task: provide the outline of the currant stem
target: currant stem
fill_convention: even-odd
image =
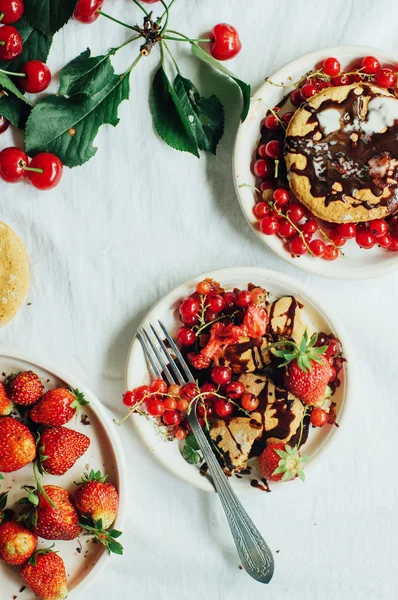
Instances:
[[[145,14],[147,17],[149,14],[146,10],[140,3],[140,2],[137,1],[139,0],[132,0]]]
[[[135,31],[139,31],[137,27],[129,25],[119,20],[104,12],[100,10],[95,11],[100,15],[124,27]]]

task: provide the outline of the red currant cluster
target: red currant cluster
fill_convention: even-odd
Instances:
[[[261,180],[258,186],[260,197],[253,208],[253,214],[259,222],[259,230],[267,236],[276,235],[283,239],[290,254],[295,257],[307,254],[329,260],[336,260],[347,240],[354,238],[359,246],[365,250],[376,246],[398,252],[398,228],[395,217],[389,220],[376,219],[367,223],[348,223],[340,224],[318,221],[310,211],[299,203],[288,188],[287,180],[281,184],[278,174],[284,153],[284,132],[294,112],[290,111],[281,114],[280,107],[276,106],[273,110],[268,112],[261,124],[266,132],[267,143],[260,143],[257,149],[257,155],[252,167],[254,175]],[[370,82],[373,78],[379,87],[388,88],[395,87],[397,83],[397,74],[389,68],[381,68],[380,62],[374,57],[368,56],[362,60],[360,69],[347,73],[341,72],[341,66],[337,58],[329,57],[323,61],[322,68],[308,75],[300,81],[295,89],[290,92],[290,102],[297,108],[304,102],[326,87],[347,85],[364,80]]]
[[[0,177],[5,181],[11,183],[17,183],[23,180],[27,177],[35,188],[42,190],[48,190],[53,188],[58,185],[62,177],[63,169],[63,165],[59,158],[50,153],[41,153],[35,156],[31,161],[24,151],[16,147],[9,147],[4,149],[0,153]]]

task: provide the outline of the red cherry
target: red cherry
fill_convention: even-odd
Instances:
[[[188,347],[194,344],[196,340],[196,335],[194,331],[190,328],[186,326],[182,326],[178,331],[176,337],[177,341],[179,345],[184,347]]]
[[[236,381],[229,384],[228,385],[226,389],[226,393],[228,397],[234,400],[235,400],[241,397],[245,392],[245,387],[241,382],[237,381]]]
[[[214,294],[207,296],[207,300],[208,310],[217,315],[219,313],[223,310],[225,306],[225,302],[223,297],[219,294]]]
[[[210,48],[211,55],[217,60],[223,61],[231,59],[237,56],[241,49],[242,45],[236,28],[225,23],[221,23],[214,27],[211,32],[211,37],[213,41]]]
[[[290,94],[290,99],[293,105],[295,106],[299,106],[303,103],[304,99],[301,93],[301,92],[300,88],[295,88]]]
[[[217,366],[212,368],[211,373],[211,378],[213,382],[217,385],[224,385],[230,383],[232,374],[230,367]]]
[[[376,74],[380,69],[380,63],[377,58],[376,58],[372,56],[367,56],[365,57],[364,57],[361,64],[362,70],[364,73],[372,75],[372,74]]]
[[[20,77],[18,80],[19,86],[24,92],[31,93],[39,93],[47,89],[51,82],[51,73],[47,65],[40,61],[36,60],[33,60],[28,62],[22,67],[21,72],[26,74],[26,78]]]
[[[124,395],[122,400],[124,405],[128,407],[130,407],[134,406],[137,402],[138,401],[137,399],[134,391],[127,391]]]
[[[253,208],[253,213],[255,217],[259,220],[260,220],[269,214],[270,210],[269,206],[267,203],[263,202],[258,202]]]
[[[278,221],[274,218],[270,216],[266,216],[260,221],[259,226],[261,232],[265,235],[273,235],[277,233],[279,228],[279,226]]]
[[[283,148],[282,143],[278,140],[270,140],[265,146],[265,150],[266,156],[267,156],[272,159],[277,159],[282,157],[283,155]]]
[[[50,153],[40,153],[33,158],[28,168],[26,168],[28,176],[33,186],[41,190],[49,190],[57,186],[61,180],[63,172],[63,165],[59,158]],[[34,171],[30,169],[36,169]]]
[[[310,98],[315,95],[318,91],[315,85],[311,84],[312,83],[308,83],[304,85],[303,85],[301,89],[301,93],[304,99],[306,99]]]
[[[0,116],[0,134],[4,133],[9,127],[10,123],[4,116]]]
[[[249,412],[251,412],[257,409],[259,405],[259,399],[254,395],[250,393],[244,393],[241,399],[241,405],[243,409]]]
[[[356,231],[356,225],[353,223],[342,223],[344,224],[339,224],[337,230],[342,237],[346,239],[350,239],[355,237]]]
[[[165,410],[165,411],[162,418],[164,424],[168,426],[178,426],[181,422],[181,417],[180,413],[175,410]]]
[[[304,234],[308,234],[313,235],[318,229],[318,223],[314,220],[316,219],[309,219],[303,224],[301,228]]]
[[[294,112],[287,112],[282,116],[282,120],[284,124],[288,124],[293,116],[294,114]]]
[[[386,234],[377,238],[377,243],[380,247],[384,248],[388,248],[391,246],[392,240],[392,236],[388,233],[386,233]]]
[[[371,221],[370,221],[368,225],[369,229],[376,237],[380,237],[385,235],[388,231],[388,225],[384,219],[375,219]]]
[[[344,246],[346,242],[346,238],[345,238],[339,233],[338,229],[333,229],[330,233],[329,237],[331,239],[335,246],[340,247]]]
[[[21,37],[18,31],[14,26],[5,25],[0,28],[0,60],[10,61],[14,59],[19,56],[22,52],[23,48],[23,42]]]
[[[303,255],[306,253],[307,249],[300,235],[296,237],[292,238],[290,242],[289,243],[289,250],[292,256],[298,256]]]
[[[287,209],[287,213],[290,218],[294,223],[298,223],[304,216],[305,212],[304,208],[301,205],[296,203],[292,203]]]
[[[385,88],[392,88],[396,87],[397,83],[397,76],[391,69],[387,68],[383,68],[378,71],[376,75],[376,82],[380,87]]]
[[[163,415],[165,411],[165,409],[163,401],[154,397],[150,397],[147,402],[147,410],[150,415],[155,417],[159,417]]]
[[[372,248],[376,242],[376,238],[372,232],[366,227],[358,227],[356,234],[356,242],[361,248],[368,249]]]
[[[167,384],[164,380],[160,379],[158,379],[153,381],[150,387],[150,392],[153,393],[166,394],[168,390],[168,388]]]
[[[326,75],[333,77],[337,76],[339,74],[341,70],[341,66],[339,62],[336,58],[332,57],[329,57],[323,61],[323,69]]]
[[[226,418],[230,416],[233,412],[233,405],[229,402],[227,402],[221,399],[217,399],[215,403],[214,404],[214,409],[217,415],[221,418]]]
[[[285,188],[279,188],[274,191],[273,196],[273,201],[274,199],[276,205],[279,207],[283,206],[289,203],[290,199],[290,195],[289,191]]]
[[[256,160],[253,166],[253,172],[256,177],[264,178],[268,177],[272,175],[274,171],[274,164],[269,158],[267,158]]]
[[[24,12],[24,5],[23,0],[0,0],[0,14],[4,14],[1,20],[1,23],[7,25],[12,24],[19,20],[22,16]]]
[[[96,11],[101,9],[105,0],[79,0],[76,8],[74,14],[75,19],[82,23],[89,24],[95,21],[100,15]]]
[[[28,156],[21,149],[14,147],[4,148],[0,153],[0,177],[5,181],[11,183],[16,183],[22,180],[26,175],[25,167],[29,162]]]
[[[342,74],[335,77],[332,77],[331,81],[332,85],[336,87],[341,86],[349,85],[350,83],[350,78],[347,74]]]
[[[283,218],[281,218],[279,222],[278,235],[283,238],[289,238],[295,235],[296,231],[293,226],[290,222]]]
[[[274,115],[270,114],[265,117],[265,118],[263,122],[264,125],[267,129],[272,130],[276,130],[279,126],[279,122],[278,118]]]
[[[338,258],[339,252],[337,248],[331,244],[325,246],[325,249],[323,257],[325,260],[332,261],[336,260]]]
[[[247,308],[252,302],[252,297],[249,291],[245,290],[242,290],[236,294],[236,301],[235,299],[236,305],[240,308]]]
[[[329,417],[328,413],[324,410],[322,408],[316,407],[312,410],[312,412],[310,418],[310,423],[316,427],[321,427],[328,423]]]
[[[315,239],[309,242],[309,246],[312,252],[315,256],[316,257],[323,257],[325,252],[325,244],[322,240],[318,239]]]

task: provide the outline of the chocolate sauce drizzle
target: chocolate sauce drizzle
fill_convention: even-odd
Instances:
[[[347,196],[354,198],[359,190],[369,189],[373,195],[381,200],[377,203],[371,203],[360,199],[351,203],[352,206],[362,206],[369,210],[379,206],[386,206],[390,211],[398,202],[396,193],[397,183],[389,179],[398,180],[398,161],[387,177],[388,167],[392,159],[398,159],[398,120],[383,133],[368,134],[360,131],[360,124],[364,119],[362,112],[365,98],[370,99],[381,96],[368,87],[364,87],[362,95],[355,94],[356,88],[350,91],[346,99],[341,102],[327,99],[316,109],[308,104],[303,104],[301,108],[309,113],[307,124],[315,124],[315,128],[303,136],[287,136],[285,148],[286,152],[305,156],[307,163],[305,168],[299,169],[295,163],[290,168],[291,172],[307,177],[310,183],[312,197],[325,197],[325,206],[337,201],[345,202]],[[337,109],[340,114],[340,129],[326,135],[318,119],[318,113],[328,109]],[[386,167],[386,174],[380,177],[371,172],[371,161],[376,157],[379,164]],[[358,130],[348,132],[343,129],[355,121],[359,124]],[[332,188],[337,183],[341,185],[341,192]],[[388,196],[380,198],[388,187]]]

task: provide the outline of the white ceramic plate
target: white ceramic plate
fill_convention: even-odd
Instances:
[[[82,410],[82,414],[87,415],[89,424],[83,424],[80,417],[70,422],[65,426],[85,434],[90,438],[90,446],[87,451],[65,475],[59,477],[48,475],[43,478],[45,484],[58,485],[72,491],[76,488],[72,482],[80,480],[82,473],[92,468],[109,474],[108,480],[116,485],[120,498],[120,508],[115,528],[123,529],[126,501],[125,462],[122,447],[115,431],[115,426],[100,402],[84,385],[66,372],[28,356],[24,352],[0,347],[0,380],[3,381],[5,374],[31,369],[39,375],[44,385],[45,390],[58,386],[77,388],[83,392],[91,404]],[[86,587],[93,579],[99,577],[110,556],[102,545],[93,543],[88,537],[80,536],[76,541],[56,541],[55,545],[66,565],[70,595],[74,597]],[[0,491],[10,490],[8,505],[11,509],[15,501],[27,494],[21,489],[21,485],[35,485],[31,465],[11,474],[3,474],[5,478],[0,484]],[[19,591],[23,584],[18,568],[0,563],[0,598],[19,597]],[[37,597],[27,588],[23,595],[23,600],[33,600]],[[49,547],[53,542],[39,539],[39,547]],[[111,560],[117,560],[117,555]]]
[[[178,319],[178,307],[181,299],[194,291],[197,282],[209,277],[221,283],[224,288],[245,287],[249,283],[261,286],[272,293],[272,296],[295,295],[304,305],[303,315],[306,322],[315,330],[334,333],[341,341],[344,354],[348,361],[342,370],[341,375],[342,382],[333,398],[337,405],[337,418],[340,425],[342,421],[343,409],[350,394],[349,388],[352,377],[347,377],[352,368],[352,362],[348,339],[339,322],[318,301],[313,298],[301,284],[291,278],[269,270],[249,267],[240,267],[214,271],[197,276],[176,288],[155,305],[144,319],[141,326],[146,326],[151,322],[155,324],[161,318],[173,335],[181,324]],[[215,491],[210,479],[201,475],[198,468],[187,463],[181,455],[178,442],[167,442],[157,433],[153,424],[142,416],[132,414],[132,421],[139,436],[152,454],[167,470],[191,484],[205,491]],[[149,382],[150,375],[143,351],[138,339],[134,338],[129,353],[126,371],[126,388],[130,389]],[[304,447],[305,453],[313,459],[308,466],[315,464],[324,447],[334,438],[338,438],[338,430],[333,426],[327,426],[320,429],[311,429],[308,440]],[[246,492],[250,490],[256,493],[259,491],[250,486],[251,479],[258,479],[259,475],[254,468],[251,475],[240,479],[232,477],[231,483],[236,491]],[[283,484],[273,484],[272,489],[283,488]]]
[[[278,87],[265,83],[254,94],[249,114],[246,120],[239,128],[235,144],[233,160],[233,174],[236,191],[243,213],[258,237],[284,260],[305,271],[322,276],[340,279],[363,279],[377,277],[398,270],[398,253],[389,251],[376,247],[370,250],[364,250],[358,247],[354,240],[348,240],[343,249],[345,256],[331,262],[305,255],[294,259],[284,247],[281,239],[276,236],[266,236],[259,231],[258,222],[251,211],[254,205],[254,192],[249,188],[240,188],[241,184],[256,185],[256,179],[251,170],[251,165],[260,137],[260,124],[265,115],[268,107],[273,108],[292,88]],[[383,63],[391,63],[396,64],[398,59],[377,48],[347,45],[322,49],[304,55],[286,64],[270,77],[273,82],[286,84],[297,81],[306,73],[327,57],[332,56],[338,58],[343,69],[354,60],[369,55],[374,55]]]

